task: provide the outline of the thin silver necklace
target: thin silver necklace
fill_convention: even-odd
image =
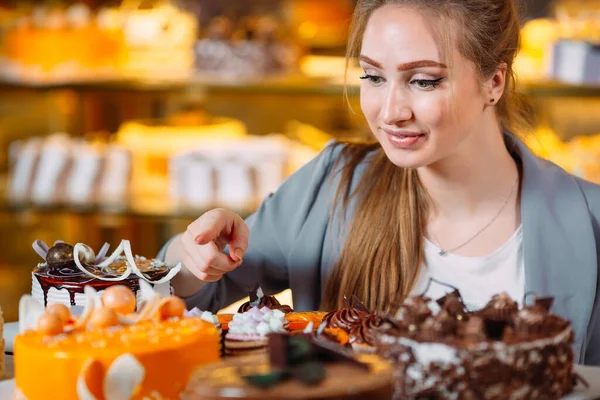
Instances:
[[[477,237],[484,231],[497,219],[504,209],[508,203],[514,192],[516,187],[518,187],[519,177],[518,175],[515,183],[512,188],[509,194],[501,207],[491,220],[471,237],[467,240],[456,247],[444,250],[437,238],[432,237],[435,241],[439,249],[438,256],[444,256],[449,253],[453,252],[461,248],[472,241]]]

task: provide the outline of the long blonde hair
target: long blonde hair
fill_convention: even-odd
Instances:
[[[351,202],[355,203],[351,220],[340,255],[327,282],[322,308],[328,310],[342,307],[344,297],[355,295],[371,309],[382,312],[394,312],[414,287],[423,254],[425,226],[427,220],[429,200],[427,192],[421,183],[415,169],[400,168],[391,163],[377,142],[342,143],[343,147],[337,162],[343,165],[332,211],[344,216]],[[499,122],[504,130],[516,133],[529,127],[527,110],[521,98],[515,91],[515,78],[513,66],[520,39],[520,24],[517,5],[514,0],[359,0],[354,11],[347,53],[347,66],[359,56],[363,37],[369,19],[376,10],[385,5],[407,6],[434,18],[446,29],[445,41],[441,47],[448,52],[448,47],[455,43],[460,53],[478,68],[481,81],[492,76],[499,66],[506,64],[506,82],[503,96],[497,103],[495,108]],[[369,156],[369,162],[355,189],[351,187],[356,168]]]

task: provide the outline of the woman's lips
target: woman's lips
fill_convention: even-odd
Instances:
[[[383,129],[390,144],[397,148],[407,149],[412,147],[416,145],[420,141],[424,140],[425,134],[417,132]]]

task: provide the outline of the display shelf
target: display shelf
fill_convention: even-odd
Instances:
[[[334,80],[323,78],[313,78],[300,75],[267,78],[269,79],[255,79],[237,80],[205,76],[198,76],[187,79],[120,79],[100,81],[46,83],[18,82],[0,78],[0,90],[25,89],[42,91],[61,90],[73,90],[77,91],[96,90],[117,90],[149,92],[205,91],[209,92],[241,94],[308,95],[331,95],[336,96],[343,95],[345,86],[341,80]],[[523,94],[534,97],[600,97],[600,85],[580,85],[551,81],[521,81],[518,87]],[[348,95],[358,95],[359,91],[357,85],[348,85]]]
[[[554,81],[548,81],[528,82],[524,81],[520,83],[520,89],[523,94],[533,97],[600,97],[600,85],[577,85]]]
[[[58,90],[119,90],[144,91],[169,91],[198,90],[246,93],[300,94],[335,95],[343,93],[343,85],[332,83],[325,79],[312,78],[299,75],[289,76],[290,75],[263,79],[230,79],[211,76],[197,76],[186,79],[155,78],[151,79],[122,79],[72,82],[22,82],[0,78],[0,89],[26,89],[43,91]]]
[[[250,215],[254,210],[249,208],[243,209],[238,209],[225,206],[217,206],[199,209],[178,209],[157,211],[132,208],[113,208],[91,207],[82,207],[67,205],[40,206],[29,204],[20,204],[10,203],[5,200],[0,200],[0,212],[16,213],[57,214],[66,213],[90,216],[95,216],[100,218],[123,217],[127,217],[153,219],[158,221],[162,220],[181,219],[196,219],[208,210],[221,207],[230,209],[244,218]]]

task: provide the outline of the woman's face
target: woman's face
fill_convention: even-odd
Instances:
[[[474,64],[463,57],[455,48],[449,49],[449,57],[452,68],[452,86],[448,76],[448,67],[442,63],[440,48],[425,16],[409,8],[394,6],[380,7],[371,17],[364,33],[360,59],[360,64],[364,71],[361,82],[361,107],[369,125],[390,160],[397,166],[417,168],[430,165],[451,156],[461,154],[461,149],[468,148],[474,133],[482,126],[484,111],[490,99],[484,95]]]

